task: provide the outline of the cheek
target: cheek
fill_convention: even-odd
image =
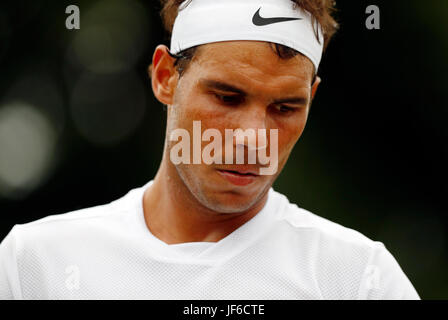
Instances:
[[[293,117],[289,120],[279,126],[279,135],[278,139],[279,149],[279,156],[282,157],[288,156],[291,151],[299,139],[303,132],[306,124],[307,118],[307,114],[304,114],[297,117]]]
[[[219,105],[213,100],[212,96],[203,93],[199,94],[192,93],[185,99],[183,104],[184,114],[184,119],[188,121],[191,124],[194,120],[201,121],[201,127],[202,131],[209,129],[218,129],[224,135],[225,129],[231,129],[235,127],[238,112],[229,108]]]
[[[170,129],[173,130],[179,128],[187,130],[192,140],[190,142],[190,148],[193,148],[194,131],[193,128],[194,121],[200,121],[201,137],[206,129],[216,129],[221,132],[222,140],[225,136],[225,129],[232,128],[232,122],[231,117],[223,108],[218,106],[211,101],[210,97],[204,94],[200,94],[187,90],[183,92],[180,92],[172,108],[171,116],[168,120],[170,124]],[[209,141],[201,141],[202,149],[211,142]],[[175,141],[171,146],[177,143]]]
[[[176,105],[179,107],[182,118],[191,122],[194,120],[204,120],[213,117],[213,113],[216,111],[206,98],[206,95],[198,92],[193,87],[187,86],[180,86],[176,93],[175,97]]]
[[[177,89],[175,94],[174,103],[170,108],[168,115],[168,121],[170,124],[172,129],[181,128],[191,132],[193,125],[193,120],[202,120],[200,113],[201,108],[196,97],[194,95],[188,88],[182,88],[182,86]]]

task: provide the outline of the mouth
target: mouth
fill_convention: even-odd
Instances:
[[[231,183],[238,186],[244,186],[248,185],[256,180],[256,179],[260,176],[254,172],[256,171],[248,170],[229,170],[217,169],[218,173],[224,178]]]

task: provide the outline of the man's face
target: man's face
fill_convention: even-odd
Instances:
[[[280,59],[268,43],[255,41],[234,41],[209,44],[200,47],[185,73],[179,79],[175,88],[172,105],[168,106],[167,128],[168,152],[179,142],[169,140],[172,130],[181,128],[187,130],[193,138],[193,121],[201,121],[202,133],[207,129],[217,129],[222,134],[224,150],[225,129],[254,129],[256,133],[260,129],[266,129],[268,156],[270,148],[270,129],[278,129],[278,169],[274,175],[260,175],[249,177],[238,177],[238,172],[249,170],[259,172],[259,168],[268,166],[261,165],[257,159],[257,164],[247,164],[247,145],[245,149],[245,165],[235,164],[225,164],[223,151],[223,164],[185,164],[173,165],[187,188],[202,205],[218,213],[235,213],[247,211],[261,200],[282,170],[295,144],[304,130],[308,115],[311,98],[311,89],[313,74],[313,65],[308,59],[301,55],[288,59]],[[234,160],[237,146],[234,139],[232,143]],[[211,142],[201,142],[203,148]]]

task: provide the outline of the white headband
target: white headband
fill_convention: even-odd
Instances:
[[[317,71],[322,56],[323,46],[323,38],[321,26],[316,21],[314,29],[311,19],[311,13],[294,7],[294,3],[290,0],[192,0],[191,2],[187,0],[181,5],[173,27],[170,51],[174,54],[194,46],[215,42],[239,40],[250,40],[265,41],[284,45],[300,52],[312,61]],[[315,28],[317,28],[319,36],[319,42],[316,37]]]

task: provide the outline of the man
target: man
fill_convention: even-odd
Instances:
[[[180,299],[419,299],[418,295],[396,261],[382,243],[373,241],[357,232],[319,217],[290,203],[287,198],[272,189],[272,184],[280,173],[305,127],[311,103],[321,79],[316,75],[323,50],[337,27],[330,14],[332,6],[327,0],[228,0],[224,1],[198,0],[186,1],[166,0],[162,13],[168,31],[172,31],[171,48],[161,45],[156,48],[150,70],[153,91],[158,100],[167,107],[167,130],[162,162],[154,180],[111,203],[66,214],[47,217],[31,223],[15,226],[0,246],[0,299],[111,299],[115,298]]]

